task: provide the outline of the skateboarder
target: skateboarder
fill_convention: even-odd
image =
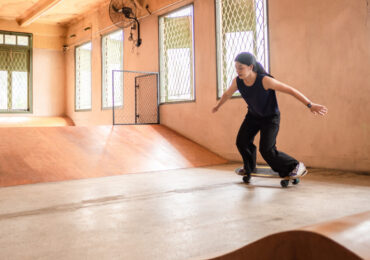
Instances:
[[[275,79],[267,73],[261,64],[257,62],[255,56],[248,52],[242,52],[235,57],[235,66],[238,76],[233,80],[231,85],[223,95],[217,104],[212,110],[213,113],[217,112],[220,107],[231,97],[235,91],[239,90],[241,95],[248,105],[248,112],[241,126],[237,136],[236,145],[243,159],[244,166],[237,174],[244,175],[252,173],[256,166],[256,147],[253,143],[255,135],[260,131],[260,145],[259,149],[262,156],[272,169],[279,173],[280,177],[297,177],[304,176],[307,172],[306,168],[303,163],[276,149],[276,138],[278,133],[280,121],[280,113],[275,92],[278,91],[292,95],[306,106],[312,113],[320,115],[325,115],[328,111],[326,107],[312,102],[300,92],[294,88]]]

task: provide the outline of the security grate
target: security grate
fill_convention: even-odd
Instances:
[[[267,22],[267,15],[266,0],[216,0],[217,57],[218,87],[218,97],[220,97],[230,85],[232,81],[237,75],[235,69],[234,60],[237,54],[244,51],[250,52],[256,55],[257,59],[267,70],[269,69],[268,58],[268,45]],[[240,95],[238,92],[236,95]]]
[[[159,21],[160,43],[160,70],[161,78],[160,87],[161,102],[168,102],[194,100],[194,69],[193,62],[194,58],[193,43],[193,6],[191,5],[171,13],[165,16],[160,17]]]
[[[112,95],[111,99],[113,104],[113,125],[132,124],[159,124],[158,99],[158,73],[148,72],[142,72],[122,70],[113,70],[112,75],[113,80],[112,91]],[[123,104],[117,104],[112,100],[116,100],[115,94],[118,89],[118,92],[123,94]],[[122,90],[118,88],[122,86]]]
[[[104,36],[103,35],[102,42],[102,61],[103,59],[102,78],[103,83],[102,86],[102,104],[103,108],[111,108],[112,106],[112,70],[123,70],[123,30],[120,30]],[[122,89],[122,82],[115,84],[115,106],[123,106],[123,101]]]
[[[30,111],[31,89],[30,71],[31,69],[31,54],[32,50],[31,41],[31,35],[27,34],[7,32],[0,32],[0,112],[10,113],[11,112],[25,112]]]
[[[75,52],[75,60],[76,64],[75,68],[76,70],[75,85],[75,107],[76,111],[83,110],[87,110],[91,109],[91,102],[92,104],[91,97],[91,42],[86,43],[80,46],[76,47]]]

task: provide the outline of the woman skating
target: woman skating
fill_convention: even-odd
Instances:
[[[298,161],[292,157],[276,149],[276,138],[278,133],[280,121],[280,113],[276,97],[275,91],[283,92],[292,95],[304,104],[313,114],[324,115],[328,112],[325,106],[313,103],[306,97],[296,89],[273,78],[265,71],[261,64],[257,62],[253,54],[246,52],[242,52],[236,56],[235,61],[236,71],[238,75],[213,109],[212,112],[217,112],[220,107],[232,96],[235,91],[239,90],[241,95],[248,105],[248,112],[239,130],[236,142],[237,147],[243,159],[244,167],[238,172],[241,175],[252,173],[256,166],[256,147],[253,143],[255,135],[260,131],[260,144],[259,149],[262,156],[272,169],[279,173],[280,177],[285,177],[289,176],[293,178],[304,176],[307,172],[306,168],[303,163]]]

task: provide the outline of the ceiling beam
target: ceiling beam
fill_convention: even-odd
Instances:
[[[29,25],[41,16],[46,12],[64,0],[40,0],[30,8],[25,11],[25,13],[18,17],[16,20],[19,25],[23,27]]]

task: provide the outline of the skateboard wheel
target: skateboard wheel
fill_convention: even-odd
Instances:
[[[281,182],[280,183],[283,188],[284,188],[288,187],[289,183],[289,180],[281,180]]]
[[[293,185],[295,185],[299,184],[300,180],[298,177],[296,180],[295,178],[292,182]]]
[[[247,175],[245,176],[243,176],[243,182],[246,183],[250,183],[251,176]]]

